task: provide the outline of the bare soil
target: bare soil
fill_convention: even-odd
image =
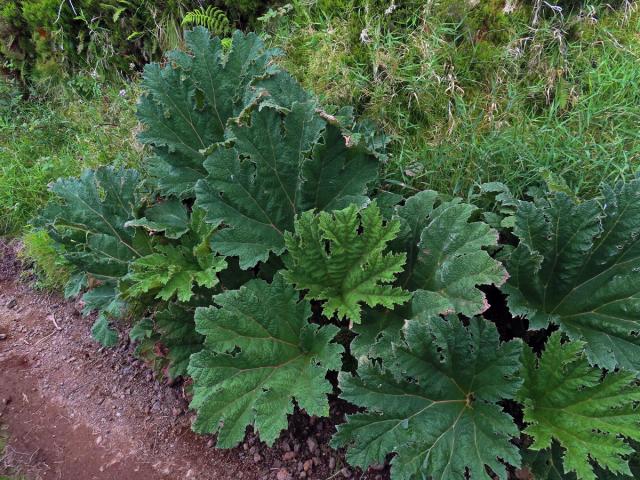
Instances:
[[[342,453],[333,450],[327,445],[336,423],[342,420],[345,406],[333,401],[332,419],[317,419],[298,412],[290,417],[290,426],[273,448],[269,448],[249,431],[243,444],[232,450],[214,449],[214,438],[195,435],[190,428],[194,415],[188,408],[188,401],[181,382],[168,383],[166,379],[158,379],[149,368],[135,357],[133,346],[125,342],[113,349],[101,349],[90,337],[91,318],[82,317],[78,303],[65,300],[58,294],[35,291],[19,277],[23,270],[16,257],[17,245],[5,245],[0,242],[0,423],[7,447],[0,454],[0,475],[21,475],[28,480],[137,480],[216,479],[277,480],[347,478],[381,480],[388,477],[388,466],[381,465],[364,473],[346,466]]]

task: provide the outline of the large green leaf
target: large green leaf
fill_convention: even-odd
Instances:
[[[109,328],[108,320],[122,315],[125,309],[116,288],[119,281],[127,272],[129,263],[151,251],[145,235],[137,235],[134,228],[126,226],[127,221],[132,220],[140,202],[137,193],[139,175],[135,170],[116,169],[109,167],[103,167],[96,170],[86,170],[79,179],[60,179],[51,186],[52,198],[37,221],[48,230],[50,235],[56,241],[64,246],[64,255],[77,269],[76,283],[69,286],[68,294],[77,294],[87,282],[88,276],[100,285],[83,296],[85,315],[97,309],[100,313],[92,331],[96,339],[105,345],[113,345],[117,339],[117,333]]]
[[[556,332],[549,339],[539,361],[531,350],[525,349],[523,355],[523,369],[524,383],[517,397],[525,404],[524,421],[529,424],[525,432],[533,437],[534,442],[529,448],[536,450],[551,448],[553,438],[565,449],[563,463],[565,472],[575,472],[579,479],[593,480],[597,478],[590,463],[591,459],[616,474],[631,474],[626,458],[635,450],[625,442],[622,437],[640,441],[640,414],[637,409],[637,403],[640,399],[640,389],[636,383],[634,373],[621,371],[607,374],[603,379],[601,370],[591,367],[584,355],[584,344],[579,341],[561,344],[562,333]]]
[[[351,463],[362,467],[383,462],[389,453],[397,453],[392,462],[392,479],[412,479],[435,478],[444,480],[465,478],[467,470],[473,479],[490,478],[484,468],[488,467],[501,479],[507,479],[507,470],[503,463],[520,466],[519,450],[509,440],[519,435],[518,428],[497,402],[514,397],[521,383],[516,375],[520,365],[521,343],[514,341],[500,344],[497,330],[491,323],[474,317],[467,328],[454,315],[446,319],[434,317],[408,321],[404,330],[405,342],[395,345],[383,359],[384,369],[363,359],[358,369],[358,378],[346,373],[340,373],[341,397],[368,410],[348,417],[347,423],[339,426],[333,442],[335,446],[348,446],[347,458]]]
[[[285,282],[281,275],[275,275],[272,285],[260,280],[252,280],[238,290],[218,294],[214,299],[217,306],[197,309],[195,318],[197,331],[205,337],[204,350],[191,357],[188,371],[194,381],[194,396],[191,406],[199,412],[193,428],[200,433],[217,432],[218,445],[226,448],[234,446],[244,438],[246,427],[252,424],[264,442],[272,444],[287,425],[287,415],[293,412],[294,402],[311,415],[326,416],[329,410],[327,395],[333,388],[325,378],[327,370],[340,370],[342,347],[331,341],[339,329],[333,326],[319,327],[308,322],[311,312],[309,301],[299,301],[299,294]]]
[[[149,171],[156,178],[159,189],[164,195],[175,195],[181,197],[192,197],[196,181],[206,175],[203,163],[206,156],[205,151],[213,144],[224,140],[224,133],[229,119],[236,117],[253,101],[254,95],[249,85],[255,78],[264,76],[275,70],[270,64],[275,51],[265,49],[259,37],[252,33],[244,34],[238,31],[234,32],[230,52],[225,55],[219,38],[212,38],[206,29],[199,27],[185,33],[185,41],[190,53],[171,52],[167,66],[152,64],[146,66],[142,83],[145,92],[138,106],[138,116],[145,128],[139,137],[141,141],[155,146],[155,157],[150,160]]]
[[[619,366],[638,372],[640,367],[640,300],[640,209],[640,181],[635,181],[613,187],[604,187],[602,200],[576,203],[562,192],[535,203],[523,202],[519,204],[514,232],[521,241],[511,256],[508,266],[511,277],[504,289],[509,295],[509,307],[514,314],[528,317],[531,329],[541,329],[554,322],[573,339],[585,340],[588,359],[591,363],[609,369]]]
[[[138,245],[134,237],[135,229],[125,226],[126,221],[133,220],[139,201],[136,191],[139,181],[139,174],[133,170],[115,169],[111,167],[103,167],[96,170],[86,170],[79,179],[72,178],[60,179],[51,186],[52,199],[43,212],[38,221],[48,229],[51,238],[65,246],[65,257],[81,271],[101,280],[117,280],[127,272],[129,261],[138,257],[147,252],[147,245]]]
[[[489,255],[485,248],[497,245],[498,236],[496,231],[481,221],[471,222],[471,216],[478,210],[475,206],[463,203],[458,199],[447,202],[439,202],[437,193],[433,191],[423,191],[407,199],[403,205],[396,208],[395,217],[401,221],[403,227],[398,239],[393,245],[394,250],[407,252],[407,264],[400,283],[406,288],[415,292],[413,306],[416,313],[433,314],[460,313],[469,316],[481,313],[488,307],[485,296],[476,286],[490,284],[501,285],[507,280],[507,274],[503,266]]]
[[[215,236],[212,246],[216,252],[229,256],[239,256],[241,268],[250,268],[260,261],[266,261],[271,251],[279,256],[284,250],[284,231],[293,230],[295,216],[310,208],[333,208],[354,201],[364,204],[367,184],[377,176],[378,163],[374,156],[361,147],[348,148],[337,126],[328,126],[317,113],[314,102],[293,104],[286,114],[267,106],[252,113],[250,124],[230,126],[229,135],[234,147],[217,146],[205,163],[210,176],[205,180],[199,181],[196,187],[197,204],[207,212],[207,221],[213,224],[223,224],[229,227]],[[324,142],[319,142],[324,131]]]
[[[304,212],[295,223],[295,234],[287,232],[284,237],[289,254],[286,261],[287,269],[283,275],[301,290],[308,290],[308,297],[319,300],[326,300],[323,308],[325,316],[330,317],[337,312],[338,317],[347,318],[356,323],[361,322],[361,302],[373,307],[380,305],[390,308],[409,300],[410,294],[399,288],[386,285],[393,282],[405,263],[405,254],[385,253],[388,243],[394,239],[400,227],[399,221],[392,221],[385,224],[377,206],[373,204],[361,210],[355,205],[331,213],[323,212],[316,214],[312,211]]]

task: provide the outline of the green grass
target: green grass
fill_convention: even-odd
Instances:
[[[529,2],[516,2],[520,5],[514,12],[504,12],[505,1],[483,0],[470,9],[466,0],[403,2],[392,13],[385,13],[390,1],[321,0],[313,2],[295,1],[292,12],[272,20],[265,27],[272,45],[282,47],[286,54],[281,61],[307,88],[317,92],[329,107],[352,103],[361,115],[373,119],[395,138],[385,173],[388,182],[464,195],[476,184],[489,181],[503,181],[519,195],[551,174],[563,178],[577,195],[592,195],[601,182],[631,177],[640,164],[640,35],[640,15],[637,9],[611,8],[603,4],[572,11],[566,4],[562,16],[544,7],[535,26]]]
[[[77,175],[84,169],[106,164],[135,166],[141,163],[142,150],[135,140],[134,130],[137,124],[134,113],[137,91],[128,86],[104,86],[82,80],[70,83],[66,88],[24,99],[14,85],[4,79],[0,85],[0,235],[16,235],[22,232],[29,221],[48,200],[48,184],[60,177]],[[119,92],[125,87],[122,97]]]
[[[24,261],[27,268],[26,272],[32,273],[35,278],[34,286],[39,289],[50,290],[63,290],[65,286],[71,278],[72,266],[65,259],[60,250],[60,246],[53,241],[46,231],[39,229],[35,229],[24,233],[22,238],[23,246],[19,254],[20,258]]]

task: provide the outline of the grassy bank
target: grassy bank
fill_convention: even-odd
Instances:
[[[489,181],[503,181],[519,194],[550,176],[561,177],[576,194],[593,194],[601,181],[632,176],[640,163],[640,68],[640,16],[637,6],[630,3],[576,7],[561,5],[562,11],[543,5],[539,12],[528,3],[491,0],[469,1],[392,2],[329,0],[317,2],[297,2],[291,11],[275,16],[265,25],[273,45],[284,48],[283,63],[306,87],[318,93],[328,105],[356,104],[359,113],[380,123],[395,139],[386,172],[389,181],[465,195],[474,184]]]
[[[47,184],[60,177],[77,175],[83,169],[107,164],[118,165],[136,165],[140,163],[142,152],[135,140],[136,119],[134,113],[137,93],[135,88],[118,85],[108,86],[95,83],[79,88],[73,84],[47,91],[34,93],[29,99],[13,84],[5,80],[0,85],[0,235],[12,235],[21,232],[28,221],[48,199]]]

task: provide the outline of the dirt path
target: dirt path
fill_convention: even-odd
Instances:
[[[225,451],[213,449],[213,439],[194,435],[190,429],[193,413],[188,410],[187,402],[179,385],[168,386],[165,380],[158,381],[147,367],[137,360],[130,345],[102,351],[90,338],[91,320],[80,316],[79,306],[56,295],[34,291],[17,279],[20,269],[14,259],[14,252],[0,249],[1,262],[0,271],[0,422],[8,439],[4,454],[0,459],[0,474],[23,474],[27,480],[149,480],[216,479],[276,480],[343,478],[381,479],[381,471],[361,475],[346,468],[340,455],[336,455],[326,444],[333,428],[332,422],[294,415],[289,433],[283,435],[275,448],[267,448],[250,434],[243,445],[233,450]]]

